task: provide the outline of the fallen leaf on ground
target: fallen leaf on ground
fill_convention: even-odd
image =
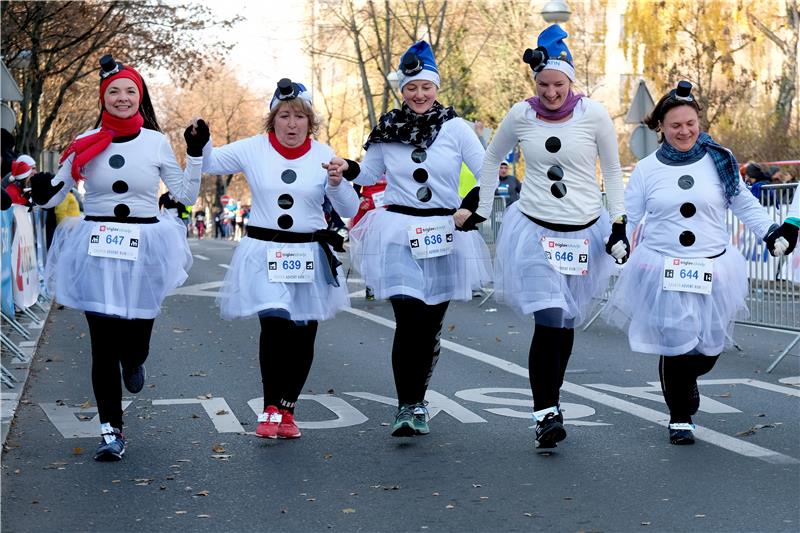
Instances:
[[[92,407],[90,400],[87,399],[84,403],[80,404],[79,408],[80,407],[84,409],[88,409],[88,408]]]
[[[180,511],[175,511],[175,514],[178,515],[182,515],[187,514],[187,511],[183,510],[178,510]]]
[[[76,448],[73,448],[73,453],[76,455],[80,455],[82,452],[83,451],[82,448],[78,447],[74,447]]]
[[[351,514],[356,512],[357,511],[353,508],[346,508],[341,511],[345,514]]]
[[[195,496],[199,496],[204,497],[209,495],[209,491],[207,490],[203,490],[196,493],[195,492]]]
[[[229,411],[223,409],[218,411],[215,414],[219,416],[230,414]]]
[[[195,515],[199,518],[211,518],[211,515],[205,514],[197,514],[199,515]]]
[[[455,505],[451,504],[447,504],[446,507],[448,509],[454,509],[455,507]]]
[[[454,331],[456,329],[456,325],[454,324],[449,325],[447,329],[449,333],[450,332]]]
[[[740,437],[750,436],[755,434],[759,430],[765,428],[773,428],[776,426],[773,424],[758,424],[746,430],[736,434],[735,436]]]
[[[216,444],[213,444],[211,449],[216,453],[223,453],[226,451],[224,446],[223,445],[219,443],[214,443]]]
[[[325,460],[331,459],[333,456],[333,454],[331,453],[325,453],[323,456]]]
[[[223,460],[227,460],[233,455],[229,454],[212,454],[210,457],[213,459]]]

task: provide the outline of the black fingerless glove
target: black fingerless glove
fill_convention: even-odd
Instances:
[[[187,127],[184,132],[184,136],[187,146],[187,155],[194,157],[201,157],[202,155],[203,148],[208,142],[210,138],[210,132],[207,124],[202,120],[198,120],[197,124],[194,128],[194,134],[192,131],[192,126]]]
[[[486,219],[478,214],[473,212],[467,219],[461,227],[455,228],[459,231],[471,231],[477,229],[477,224],[484,222]]]
[[[348,170],[344,171],[342,175],[344,179],[348,181],[352,181],[357,178],[360,173],[360,165],[355,161],[344,158],[348,165]]]
[[[479,198],[480,186],[475,186],[470,191],[463,199],[460,206],[460,209],[466,209],[474,213],[477,211],[479,204]]]
[[[52,173],[44,172],[34,174],[30,179],[31,189],[31,198],[36,205],[46,205],[64,186],[64,182],[60,182],[54,186],[51,183],[52,178],[54,177]]]
[[[612,248],[616,243],[620,242],[624,243],[626,253],[624,257],[619,260],[615,259],[619,264],[623,264],[627,261],[630,254],[630,244],[626,235],[626,222],[618,222],[612,224],[611,234],[606,244],[605,249],[607,254],[612,255]]]
[[[788,255],[793,251],[796,246],[798,238],[798,232],[800,228],[790,223],[784,222],[781,226],[773,225],[765,237],[764,241],[771,255],[774,255],[776,240],[782,237],[785,238],[789,245],[787,249],[785,250],[784,255]]]

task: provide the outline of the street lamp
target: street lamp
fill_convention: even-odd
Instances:
[[[392,89],[396,91],[399,87],[399,82],[398,75],[396,71],[393,70],[386,75],[386,79]]]
[[[551,23],[565,23],[570,19],[571,12],[565,0],[549,0],[544,6],[540,13],[546,22]]]

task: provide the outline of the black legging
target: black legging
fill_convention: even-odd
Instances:
[[[259,348],[259,358],[263,387],[264,409],[271,405],[294,412],[294,408],[310,371],[314,354],[314,344],[318,326],[318,321],[310,321],[303,325],[299,325],[291,320],[274,316],[260,317],[261,329]]]
[[[393,297],[390,299],[395,315],[396,327],[392,352],[392,364],[399,405],[420,403],[424,401],[425,394],[440,353],[440,338],[444,317],[450,301],[434,305],[427,305],[423,301],[409,297]]]
[[[714,366],[719,356],[708,356],[697,354],[673,356],[661,356],[659,360],[659,373],[662,390],[666,404],[670,412],[670,423],[692,423],[691,415],[696,412],[699,398],[693,397],[693,393],[697,378],[709,372]]]
[[[561,312],[553,309],[538,312],[534,315],[538,320],[534,327],[534,333],[529,352],[529,378],[532,390],[534,402],[534,411],[538,411],[559,405],[560,391],[571,354],[574,340],[574,329],[547,326],[537,322],[553,319],[555,313]]]
[[[128,369],[133,369],[144,363],[149,353],[149,347],[154,319],[129,319],[87,312],[85,315],[89,326],[92,354],[92,383],[101,423],[109,423],[112,427],[121,428],[123,424],[122,417],[122,393],[120,365]]]

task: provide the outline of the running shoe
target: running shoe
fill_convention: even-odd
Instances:
[[[94,460],[102,462],[111,462],[121,460],[125,452],[126,446],[124,436],[120,429],[114,428],[108,423],[101,424],[101,434],[102,440],[95,453]]]
[[[365,299],[368,301],[375,301],[375,297],[374,292],[372,288],[368,286],[366,286],[365,291]]]
[[[395,437],[410,437],[415,435],[414,416],[412,409],[413,406],[408,404],[403,404],[398,409],[392,428],[391,435]]]
[[[295,422],[293,414],[285,409],[280,409],[281,420],[277,429],[277,438],[292,439],[301,437],[301,433]]]
[[[127,390],[132,393],[139,393],[143,388],[146,377],[146,370],[144,365],[141,365],[132,369],[126,369],[123,365],[122,370],[122,376],[124,384]]]
[[[280,424],[282,420],[282,416],[277,407],[273,405],[271,405],[266,408],[264,412],[258,416],[258,425],[255,432],[257,436],[264,438],[269,438],[273,439],[277,438],[278,430]]]
[[[419,403],[412,406],[414,434],[419,435],[426,435],[430,433],[430,429],[428,423],[429,414],[425,403]]]
[[[559,413],[551,413],[546,415],[542,421],[537,420],[536,429],[536,440],[538,444],[537,448],[552,448],[556,447],[558,443],[566,438],[566,432],[563,423],[563,416]]]
[[[671,444],[678,445],[691,445],[695,443],[695,439],[692,431],[695,429],[695,425],[691,423],[669,423],[669,435]]]

